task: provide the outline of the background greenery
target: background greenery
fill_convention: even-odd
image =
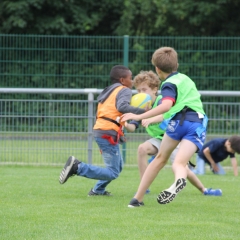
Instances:
[[[184,0],[180,1],[172,0],[152,0],[148,1],[140,0],[118,0],[114,1],[106,0],[22,0],[18,1],[12,0],[2,0],[0,4],[0,74],[1,79],[0,87],[71,88],[87,88],[92,87],[103,88],[109,84],[109,73],[112,66],[118,64],[128,65],[135,76],[141,70],[154,69],[150,62],[151,56],[155,49],[163,45],[173,46],[179,53],[180,71],[190,76],[196,83],[199,90],[239,90],[239,77],[240,47],[239,32],[240,19],[239,10],[240,2],[235,0],[218,0],[213,2],[209,0]],[[59,96],[46,95],[42,98],[58,98]],[[124,35],[131,36],[128,40],[124,40]],[[21,97],[35,97],[23,95]],[[68,98],[62,94],[61,98]]]
[[[240,36],[239,30],[240,20],[239,12],[240,2],[236,0],[217,0],[213,2],[212,0],[184,0],[180,1],[172,0],[152,0],[148,1],[140,0],[97,0],[21,0],[17,1],[13,0],[4,0],[0,2],[0,33],[28,34],[81,35],[111,35],[120,36],[124,35],[141,36]]]
[[[118,64],[128,65],[135,76],[139,71],[154,69],[150,62],[153,51],[160,46],[172,46],[179,52],[179,71],[187,74],[193,79],[199,90],[239,91],[240,61],[240,36],[239,27],[240,23],[239,8],[240,2],[235,0],[199,1],[185,0],[181,1],[169,0],[150,1],[138,0],[111,1],[107,0],[2,0],[0,6],[0,88],[103,88],[109,85],[109,73],[112,66]],[[26,133],[45,132],[45,136],[38,140],[42,144],[41,140],[48,138],[51,132],[69,132],[80,133],[86,141],[88,106],[80,102],[75,105],[74,101],[87,100],[87,94],[13,94],[1,92],[0,111],[0,127],[1,133],[3,161],[14,161],[21,158],[25,159],[26,155],[31,153],[32,136],[18,138],[18,132],[21,136]],[[211,117],[209,124],[210,134],[228,135],[239,133],[239,109],[235,107],[239,101],[239,97],[220,97],[202,97],[207,114]],[[61,147],[48,148],[50,152],[55,152],[54,161],[64,149],[60,143]],[[13,150],[13,138],[18,139],[23,149],[20,147]],[[63,133],[62,140],[71,142]],[[46,152],[41,148],[36,151],[43,151],[46,157]],[[42,163],[42,155],[38,154],[40,160]],[[80,149],[75,144],[73,149]],[[217,102],[217,106],[210,102]],[[9,155],[14,158],[9,159]]]
[[[164,168],[150,187],[151,193],[145,196],[145,207],[130,209],[127,205],[136,191],[139,183],[139,177],[137,168],[124,168],[119,178],[113,181],[109,186],[107,190],[113,193],[113,197],[86,197],[96,181],[78,177],[71,178],[63,185],[59,185],[58,178],[62,167],[22,167],[0,166],[1,179],[0,184],[1,191],[0,204],[0,239],[5,240],[42,239],[46,240],[59,239],[84,239],[88,240],[111,239],[140,239],[161,239],[165,240],[174,239],[178,240],[187,239],[207,239],[218,240],[225,239],[232,240],[239,239],[240,230],[239,225],[240,204],[239,200],[240,196],[239,186],[240,178],[234,177],[231,173],[224,176],[217,176],[210,173],[199,177],[206,187],[221,188],[223,192],[223,197],[214,197],[204,196],[189,183],[185,189],[179,194],[173,202],[167,205],[159,205],[155,199],[158,193],[172,184],[174,178],[170,169]]]

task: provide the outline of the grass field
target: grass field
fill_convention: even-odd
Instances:
[[[87,197],[88,192],[95,182],[86,178],[74,177],[70,179],[63,185],[58,184],[58,178],[62,167],[40,167],[0,166],[1,182],[0,180],[1,193],[0,200],[1,204],[0,213],[0,239],[8,240],[19,239],[52,239],[82,239],[86,240],[111,239],[181,239],[239,239],[240,233],[240,178],[233,176],[232,172],[228,172],[226,176],[215,176],[209,172],[200,178],[206,187],[221,188],[223,192],[223,197],[210,197],[204,196],[189,183],[185,189],[179,194],[173,202],[167,205],[159,205],[156,200],[157,193],[170,186],[173,181],[173,174],[169,168],[164,168],[152,184],[150,194],[146,195],[144,201],[145,207],[129,209],[127,205],[133,196],[139,183],[138,170],[134,167],[125,167],[119,178],[115,180],[109,185],[107,190],[111,191],[114,196],[110,197]]]

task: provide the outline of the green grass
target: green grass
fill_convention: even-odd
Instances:
[[[115,180],[109,185],[107,190],[111,191],[114,195],[113,197],[87,197],[87,193],[96,181],[79,177],[70,178],[63,186],[58,183],[58,178],[62,167],[40,167],[0,166],[1,179],[0,184],[1,191],[0,196],[0,239],[9,240],[20,239],[89,239],[93,240],[104,239],[135,239],[202,239],[239,239],[240,233],[240,178],[233,176],[232,172],[228,172],[226,176],[216,176],[209,172],[200,178],[206,187],[221,188],[223,192],[223,197],[214,197],[204,196],[189,183],[171,204],[165,205],[159,205],[156,200],[157,193],[170,186],[173,181],[173,174],[169,168],[163,169],[150,187],[151,193],[145,196],[144,207],[131,209],[127,206],[138,186],[139,182],[138,169],[133,167],[125,167],[119,178]]]

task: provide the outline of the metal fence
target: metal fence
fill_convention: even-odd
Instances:
[[[37,35],[22,35],[0,34],[0,87],[37,88],[63,88],[80,89],[92,87],[100,89],[103,88],[109,84],[109,72],[113,65],[122,64],[129,67],[132,71],[134,76],[142,70],[154,70],[151,61],[151,57],[154,50],[162,46],[169,46],[173,47],[177,50],[179,57],[179,71],[186,74],[192,78],[196,84],[199,90],[230,91],[240,90],[240,37],[176,37],[118,36],[59,36]],[[74,97],[67,95],[62,95],[65,99]],[[11,94],[11,98],[16,97]],[[22,99],[27,97],[25,94]],[[29,98],[33,98],[32,94]]]
[[[82,94],[89,96],[87,100],[59,100],[43,99],[39,100],[33,99],[0,99],[0,164],[6,164],[48,165],[62,165],[71,154],[83,161],[99,165],[102,165],[102,158],[97,146],[93,138],[92,129],[95,120],[96,104],[95,95],[101,92],[101,89],[40,89],[0,88],[0,95],[11,93],[16,95],[24,93],[28,93],[41,95],[52,94],[69,94],[78,96]],[[208,129],[207,140],[216,137],[228,137],[234,134],[240,134],[240,106],[239,102],[230,103],[218,102],[204,102],[204,107],[209,119],[209,125]],[[148,138],[148,136],[143,128],[139,128],[135,133],[126,133],[127,143],[122,146],[122,151],[126,165],[137,166],[137,146]],[[216,92],[200,91],[203,97],[208,96],[218,97],[223,95],[240,97],[240,92]],[[224,163],[230,165],[229,160]]]

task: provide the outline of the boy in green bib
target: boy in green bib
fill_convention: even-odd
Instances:
[[[173,162],[172,167],[175,177],[174,183],[168,188],[159,193],[157,200],[159,204],[166,204],[171,202],[176,196],[186,185],[187,172],[188,172],[186,167],[192,156],[202,148],[206,136],[207,120],[207,116],[205,115],[199,93],[193,81],[187,76],[176,71],[178,67],[178,56],[176,51],[170,47],[163,47],[158,49],[153,53],[152,62],[161,81],[162,81],[161,88],[162,101],[161,104],[145,113],[138,115],[130,113],[125,114],[121,117],[122,121],[131,120],[139,121],[143,119],[148,119],[152,117],[159,117],[159,115],[163,114],[164,121],[160,124],[161,129],[165,130],[166,132],[163,137],[159,151],[154,160],[148,166],[142,177],[138,190],[134,197],[127,206],[134,207],[143,205],[144,194],[156,177],[159,172],[165,165],[174,149],[180,144],[179,149]]]
[[[139,170],[140,178],[141,179],[146,169],[148,164],[147,159],[148,156],[154,156],[157,154],[160,147],[165,130],[161,129],[159,125],[163,120],[162,114],[158,116],[142,120],[142,124],[145,128],[151,138],[139,145],[137,153],[138,165]],[[162,95],[158,95],[158,91],[160,83],[158,76],[152,71],[142,71],[137,75],[136,75],[133,81],[134,86],[139,93],[145,93],[149,94],[152,100],[152,108],[154,108],[161,104]],[[198,178],[187,166],[187,178],[202,194],[206,195],[221,196],[221,189],[215,189],[205,188],[201,181]],[[129,123],[125,122],[125,128],[130,132],[134,132],[139,126],[141,122],[132,120]],[[178,147],[174,149],[170,157],[171,164],[173,162],[178,150]],[[146,194],[151,191],[147,188]]]

